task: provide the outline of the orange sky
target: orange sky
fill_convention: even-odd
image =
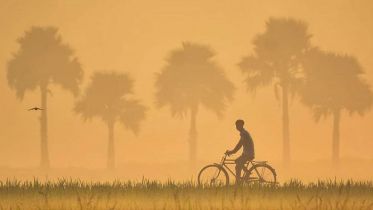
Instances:
[[[148,0],[107,0],[36,0],[30,1],[0,0],[0,96],[0,166],[23,167],[39,166],[40,149],[39,124],[39,113],[26,111],[31,107],[40,106],[40,95],[38,91],[26,93],[25,99],[21,102],[15,98],[15,92],[10,90],[6,81],[6,64],[11,58],[11,54],[19,49],[16,39],[22,36],[25,30],[33,26],[57,26],[64,41],[72,47],[83,66],[85,74],[82,89],[90,80],[90,75],[96,70],[113,70],[130,73],[135,80],[135,94],[149,109],[147,120],[143,123],[142,131],[137,137],[118,124],[115,129],[116,159],[118,164],[129,162],[162,162],[188,160],[188,137],[190,118],[174,119],[166,108],[158,110],[154,106],[154,91],[155,75],[165,64],[164,59],[170,51],[181,46],[182,41],[187,41],[210,45],[217,53],[215,60],[222,66],[230,79],[238,88],[234,101],[227,108],[224,119],[220,120],[211,112],[201,109],[197,117],[198,141],[198,156],[200,160],[218,161],[225,150],[233,148],[239,139],[239,135],[234,126],[235,119],[241,118],[246,121],[246,127],[254,139],[257,159],[277,160],[282,158],[282,138],[281,103],[275,100],[273,86],[258,90],[255,97],[246,92],[241,73],[236,65],[243,56],[252,54],[252,40],[255,35],[264,31],[264,23],[270,17],[290,17],[302,19],[309,24],[309,31],[313,34],[312,43],[326,50],[355,55],[366,71],[365,78],[373,85],[373,12],[373,2],[369,0],[305,0],[299,1],[281,0],[160,0],[156,1]],[[80,166],[96,168],[105,168],[108,136],[107,127],[98,119],[85,123],[72,113],[74,97],[55,86],[50,86],[54,96],[48,99],[49,147],[51,163],[54,167]],[[315,125],[308,109],[295,98],[290,107],[291,152],[293,160],[297,161],[327,159],[331,158],[332,122],[330,118]],[[373,112],[369,112],[364,118],[343,113],[341,125],[341,158],[352,158],[373,159]]]

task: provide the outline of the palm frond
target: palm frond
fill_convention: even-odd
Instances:
[[[305,81],[304,82],[304,78],[302,78],[290,77],[288,82],[289,90],[290,95],[292,100],[293,100],[296,94],[299,93],[299,92],[303,86]]]
[[[242,73],[253,74],[263,72],[267,72],[267,74],[272,74],[270,73],[274,70],[271,67],[271,65],[262,60],[261,60],[256,57],[252,55],[251,56],[243,57],[239,63],[238,64],[239,68],[241,69]]]
[[[362,115],[372,107],[373,99],[373,94],[369,86],[366,81],[362,79],[360,75],[364,72],[361,66],[355,57],[347,55],[342,55],[334,53],[321,51],[317,49],[313,49],[308,52],[304,61],[304,69],[306,76],[306,80],[301,92],[302,100],[305,104],[311,107],[318,107],[330,110],[343,108],[350,112],[350,114],[357,113]]]
[[[313,36],[308,33],[308,25],[302,21],[290,18],[286,19],[280,18],[270,18],[266,23],[266,30],[262,33],[256,35],[253,40],[254,50],[253,55],[242,58],[238,65],[243,74],[248,74],[244,81],[247,86],[247,90],[255,94],[257,88],[266,86],[272,84],[272,80],[278,80],[280,83],[276,83],[274,88],[276,99],[279,99],[279,86],[283,87],[288,86],[292,99],[301,87],[303,82],[300,75],[301,69],[301,63],[304,58],[304,54],[310,47],[310,38]]]
[[[131,130],[136,134],[139,132],[140,122],[145,119],[147,107],[141,105],[139,101],[129,98],[132,93],[133,81],[128,74],[113,72],[95,72],[91,78],[92,80],[88,86],[82,98],[76,102],[74,109],[75,113],[81,116],[85,121],[98,117],[106,123],[119,120],[125,127]]]
[[[315,122],[318,123],[320,121],[321,117],[324,117],[325,120],[331,113],[332,115],[332,110],[326,107],[317,106],[319,107],[314,107],[311,109],[312,111]]]
[[[141,104],[139,100],[132,100],[134,99],[124,100],[122,99],[120,103],[120,109],[119,122],[125,126],[128,129],[132,131],[137,135],[139,133],[140,129],[140,123],[145,120],[146,116],[147,108]]]
[[[245,80],[246,85],[247,87],[247,91],[249,91],[254,94],[255,94],[257,88],[266,86],[272,83],[273,77],[269,77],[268,75],[262,74],[256,74],[258,75],[247,76]]]
[[[17,90],[17,97],[22,99],[26,90],[32,91],[40,84],[47,84],[51,81],[56,84],[59,84],[64,89],[70,90],[77,97],[79,90],[79,85],[83,77],[83,73],[81,65],[76,58],[72,49],[69,45],[62,43],[62,39],[60,35],[58,35],[58,29],[54,27],[32,27],[31,29],[26,31],[23,37],[17,39],[20,46],[19,50],[8,63],[7,73],[8,83],[12,89]]]
[[[308,26],[305,22],[298,20],[290,18],[286,19],[280,18],[270,18],[266,23],[266,30],[264,33],[260,34],[254,39],[253,43],[255,47],[255,52],[258,57],[278,63],[282,61],[288,60],[292,57],[301,54],[305,49],[309,48],[310,44],[310,39],[312,36],[308,31]]]
[[[353,88],[350,89],[347,93],[350,97],[349,96],[350,100],[346,100],[344,103],[344,107],[347,109],[350,114],[357,113],[361,116],[362,116],[372,108],[373,102],[373,93],[371,89],[371,87],[364,79],[357,77],[355,82],[354,80]]]
[[[232,101],[235,88],[233,84],[228,79],[222,68],[220,68],[212,58],[216,55],[209,46],[191,43],[183,43],[182,49],[173,50],[166,60],[167,63],[160,73],[156,74],[156,103],[157,107],[168,106],[173,116],[182,117],[186,115],[190,107],[197,106],[201,103],[208,109],[214,111],[220,118],[227,102]]]
[[[56,72],[53,76],[53,82],[60,85],[62,89],[68,90],[72,92],[75,97],[79,95],[80,88],[79,87],[82,81],[84,73],[80,63],[77,58],[74,58],[74,59],[65,63],[65,66],[61,66],[58,68],[56,68]]]
[[[13,59],[8,62],[7,71],[7,78],[8,84],[10,88],[15,90],[16,92],[16,96],[21,100],[23,100],[25,92],[27,91],[31,91],[35,90],[38,86],[39,82],[39,78],[35,78],[32,71],[28,65],[27,59],[20,53],[19,54],[15,54],[13,55]]]

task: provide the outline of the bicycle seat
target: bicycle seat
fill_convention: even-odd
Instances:
[[[265,164],[269,161],[252,161],[252,162],[260,164]]]

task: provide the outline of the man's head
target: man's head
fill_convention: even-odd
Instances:
[[[236,124],[236,129],[241,132],[243,129],[244,121],[240,119],[238,120],[237,120],[235,124]]]

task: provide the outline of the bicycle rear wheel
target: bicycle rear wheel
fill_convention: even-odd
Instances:
[[[220,166],[216,165],[208,165],[201,170],[198,176],[198,184],[201,186],[220,186],[229,185],[229,178],[228,174],[225,169]]]
[[[276,185],[276,174],[274,169],[268,165],[253,165],[245,175],[244,177],[244,181],[248,184],[258,184],[266,186],[272,186]]]

